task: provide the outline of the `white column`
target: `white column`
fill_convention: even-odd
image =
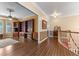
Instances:
[[[41,16],[38,16],[38,44],[40,44],[40,36],[41,26],[40,22],[41,18]]]

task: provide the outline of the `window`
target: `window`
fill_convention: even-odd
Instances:
[[[0,20],[0,33],[4,32],[2,31],[3,29],[2,20]]]
[[[6,33],[10,33],[11,31],[11,22],[10,21],[6,21]]]

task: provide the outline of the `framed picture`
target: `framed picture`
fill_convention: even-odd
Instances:
[[[42,21],[42,29],[47,29],[47,21],[43,20]]]

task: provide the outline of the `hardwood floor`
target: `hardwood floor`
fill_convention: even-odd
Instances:
[[[31,40],[26,40],[25,43],[17,43],[13,45],[10,45],[6,47],[2,48],[0,48],[0,55],[3,56],[75,56],[77,55],[73,53],[66,49],[57,42],[57,39],[56,39],[50,38],[52,39],[47,39],[46,41],[41,44],[37,44],[37,41]]]

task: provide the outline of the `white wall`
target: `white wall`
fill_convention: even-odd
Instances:
[[[50,17],[50,30],[52,31],[54,26],[56,25],[61,26],[61,29],[64,30],[69,30],[79,32],[79,16],[68,16],[66,17],[56,18]]]

